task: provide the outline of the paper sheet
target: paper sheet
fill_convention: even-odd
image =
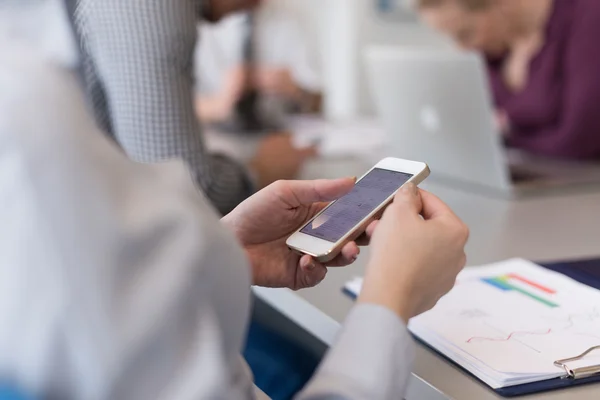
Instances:
[[[524,260],[515,259],[485,267],[467,269],[460,274],[455,288],[438,303],[434,309],[412,320],[409,325],[411,332],[495,388],[548,379],[564,375],[564,371],[553,365],[555,360],[577,356],[593,346],[600,345],[600,291],[579,283],[561,274],[550,271]],[[588,366],[600,364],[600,354],[590,354],[586,359],[572,366]],[[347,290],[358,293],[362,282],[358,278],[345,286]]]
[[[387,137],[384,130],[376,119],[358,119],[339,122],[330,122],[320,118],[298,117],[289,120],[289,128],[293,132],[295,144],[299,147],[305,147],[316,144],[322,156],[331,157],[361,156],[374,154],[382,151],[387,143]]]

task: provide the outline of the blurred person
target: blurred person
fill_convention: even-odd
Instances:
[[[73,13],[72,17],[82,50],[83,75],[88,96],[100,128],[111,136],[133,160],[144,162],[159,162],[180,158],[186,161],[198,185],[222,214],[229,212],[258,188],[263,187],[276,180],[293,178],[305,160],[315,153],[313,149],[296,150],[288,134],[264,138],[247,168],[220,154],[211,154],[207,152],[199,123],[195,115],[193,97],[194,89],[192,63],[197,36],[196,25],[203,18],[215,21],[232,12],[256,4],[261,0],[181,0],[159,1],[117,0],[67,0]]]
[[[250,284],[298,289],[319,284],[328,270],[309,256],[299,257],[285,246],[285,238],[331,200],[352,190],[354,179],[279,182],[254,195],[220,221],[207,199],[198,191],[181,163],[143,164],[130,160],[101,133],[86,108],[73,65],[68,32],[55,33],[66,25],[65,13],[50,13],[62,8],[59,0],[14,1],[29,12],[13,14],[0,3],[0,21],[9,23],[8,33],[0,25],[0,197],[3,226],[0,246],[0,378],[38,399],[252,399],[254,394],[250,375],[239,357],[250,311]],[[457,273],[465,264],[466,227],[440,200],[410,184],[399,193],[381,220],[368,228],[373,250],[361,296],[316,375],[298,399],[389,399],[402,397],[410,374],[413,345],[406,326],[410,318],[432,307],[453,285]],[[357,243],[349,243],[332,265],[342,267],[358,256]],[[25,36],[16,35],[23,27]]]
[[[596,112],[600,100],[600,46],[597,39],[600,35],[600,1],[594,0],[414,0],[424,21],[450,36],[462,47],[483,52],[488,61],[489,75],[497,109],[497,121],[510,146],[543,155],[571,159],[600,159],[600,113]]]
[[[236,107],[247,90],[256,90],[260,98],[257,111],[274,124],[281,124],[287,113],[320,113],[322,100],[321,79],[313,58],[306,32],[302,28],[300,22],[278,0],[265,0],[255,9],[245,13],[237,13],[225,18],[217,24],[200,24],[198,29],[201,40],[197,45],[195,66],[197,83],[196,108],[201,120],[210,123],[219,123],[234,117]]]

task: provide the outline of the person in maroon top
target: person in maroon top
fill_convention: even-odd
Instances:
[[[435,28],[451,36],[461,47],[482,52],[488,59],[490,81],[497,108],[497,118],[510,146],[541,155],[571,159],[600,159],[600,0],[415,0],[422,19]]]

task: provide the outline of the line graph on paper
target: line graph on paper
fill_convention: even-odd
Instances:
[[[512,332],[505,337],[481,337],[475,336],[467,339],[466,343],[471,343],[475,341],[487,341],[496,342],[494,341],[503,342],[508,341],[518,336],[533,335],[546,335],[551,333],[553,329],[549,328],[549,329],[542,331],[518,331]]]
[[[586,308],[576,308],[577,312],[568,313],[570,308],[564,290],[549,280],[527,274],[510,272],[505,273],[475,276],[466,279],[461,282],[471,287],[471,291],[479,291],[483,301],[488,303],[488,308],[474,308],[456,310],[456,315],[464,321],[465,335],[462,342],[469,348],[476,347],[486,348],[492,346],[503,348],[518,346],[524,347],[536,353],[542,353],[552,340],[564,340],[576,338],[585,341],[593,340],[600,343],[600,307]]]
[[[559,322],[565,322],[564,330],[570,329],[576,326],[576,321],[581,321],[593,323],[593,322],[600,321],[600,308],[595,307],[588,313],[577,313],[569,314],[566,318],[548,317],[543,318],[550,321]]]
[[[457,286],[448,294],[440,300],[434,309],[415,319],[409,327],[414,334],[452,359],[461,361],[472,369],[491,381],[501,376],[510,380],[519,374],[547,374],[551,377],[562,372],[553,365],[554,360],[575,356],[594,346],[600,345],[600,292],[565,277],[520,260],[516,260],[464,271],[459,277]],[[600,363],[600,356],[591,358],[585,362]]]
[[[532,336],[545,336],[552,333],[552,328],[537,330],[532,330],[514,331],[504,335],[502,330],[487,322],[483,322],[486,326],[500,334],[499,336],[473,336],[467,339],[464,343],[470,344],[482,342],[507,342],[511,341],[519,344],[539,354],[542,351],[522,340],[521,337]]]
[[[600,343],[600,330],[593,327],[600,324],[600,308],[593,308],[589,313],[574,313],[559,317],[555,316],[548,316],[540,318],[549,326],[539,329],[517,330],[507,332],[495,326],[485,318],[485,314],[471,311],[461,313],[461,315],[471,316],[478,315],[482,318],[481,323],[491,330],[497,332],[499,335],[477,336],[472,336],[465,340],[466,344],[503,342],[507,342],[511,341],[519,344],[537,353],[542,353],[542,350],[536,348],[531,339],[554,334],[568,333],[571,335],[595,339]]]

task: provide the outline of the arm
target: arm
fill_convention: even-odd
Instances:
[[[253,399],[252,384],[238,357],[244,337],[249,310],[249,273],[242,253],[231,236],[219,224],[209,205],[198,195],[183,168],[176,165],[144,165],[129,161],[98,132],[85,110],[75,78],[53,67],[44,71],[38,59],[26,60],[8,72],[18,78],[20,93],[5,100],[0,92],[0,102],[8,112],[0,117],[0,141],[4,148],[0,178],[9,190],[0,191],[8,206],[2,219],[13,228],[10,237],[0,244],[5,260],[0,269],[15,287],[37,287],[34,298],[29,291],[1,291],[8,300],[0,310],[0,321],[12,321],[0,344],[11,357],[1,358],[0,363],[23,388],[29,388],[40,397],[135,399]],[[381,386],[381,377],[395,381],[406,372],[393,357],[404,354],[403,347],[408,341],[401,319],[383,307],[359,304],[349,317],[341,337],[306,396],[334,399],[351,398],[364,394],[373,399],[390,398],[403,388],[402,382]],[[341,366],[350,351],[355,369]],[[370,362],[371,372],[359,371],[361,361]],[[359,376],[367,378],[355,383],[349,379]],[[29,123],[32,114],[36,116],[36,124]],[[335,385],[323,381],[336,378]],[[28,329],[35,320],[36,330]],[[361,324],[373,325],[365,330]]]
[[[326,359],[311,385],[307,388],[304,398],[312,400],[329,399],[399,399],[405,394],[414,356],[410,337],[405,325],[410,319],[432,308],[442,296],[452,288],[458,273],[466,263],[464,247],[468,238],[468,228],[436,197],[409,184],[401,189],[378,223],[372,235],[371,256],[356,308],[351,312],[339,341]],[[431,286],[426,286],[429,279],[435,280]]]
[[[354,308],[348,316],[337,342],[331,349],[314,378],[299,399],[303,400],[342,399],[363,399],[384,400],[401,398],[405,391],[413,359],[412,343],[405,325],[413,317],[431,308],[441,296],[451,289],[457,274],[466,262],[464,248],[468,235],[468,229],[438,198],[425,192],[419,193],[414,185],[408,184],[398,193],[380,221],[370,224],[365,233],[367,238],[372,236],[370,264],[366,271],[363,289]],[[354,186],[354,179],[278,182],[264,189],[247,200],[223,219],[222,223],[232,231],[244,247],[251,264],[255,285],[272,287],[286,287],[296,290],[317,285],[327,275],[327,267],[343,266],[352,263],[360,253],[356,242],[347,243],[336,258],[324,265],[308,255],[299,256],[286,246],[286,240],[298,227],[302,226],[328,202],[350,192]]]
[[[289,46],[295,50],[288,53],[290,72],[298,88],[296,99],[299,111],[306,113],[318,113],[322,111],[322,83],[317,63],[311,52],[311,48],[308,33],[303,30],[299,22],[295,18],[290,18],[286,25],[289,37]]]
[[[565,57],[564,85],[561,102],[561,107],[556,126],[548,127],[538,131],[520,130],[518,128],[509,135],[509,143],[518,147],[551,156],[574,158],[600,158],[600,115],[599,111],[600,97],[600,59],[595,38],[600,35],[600,28],[598,12],[592,12],[584,14],[580,12],[581,16],[578,20],[574,21],[568,42]],[[519,113],[508,109],[507,112],[510,118],[511,113]]]
[[[358,304],[351,312],[347,318],[340,336],[336,344],[329,352],[312,381],[298,397],[298,400],[353,399],[371,399],[375,400],[392,399],[400,399],[406,391],[414,357],[413,342],[404,322],[395,314],[387,308],[369,304]]]
[[[0,317],[3,333],[0,337],[0,367],[4,377],[36,398],[90,398],[139,400],[224,399],[252,398],[252,385],[239,360],[249,309],[249,276],[246,261],[234,238],[219,226],[218,218],[206,200],[198,193],[182,163],[149,165],[132,162],[99,132],[86,111],[76,78],[62,69],[0,45],[0,76],[11,84],[0,92],[0,127],[0,195],[4,206],[1,218],[11,232],[0,244],[2,283]]]
[[[262,93],[278,96],[291,102],[296,110],[305,113],[315,113],[321,110],[322,97],[321,93],[312,91],[304,88],[298,83],[293,75],[293,71],[285,67],[276,67],[262,66],[256,69],[254,86]]]
[[[232,69],[224,75],[220,92],[208,94],[201,93],[196,96],[196,112],[201,121],[208,123],[221,122],[231,115],[236,103],[241,97],[246,79],[245,74],[245,70],[241,65]]]
[[[192,58],[197,34],[196,27],[197,17],[196,2],[176,0],[165,2],[142,2],[131,0],[89,0],[82,12],[80,27],[88,50],[92,56],[106,92],[116,138],[131,158],[143,162],[156,162],[178,158],[184,159],[190,167],[196,182],[222,213],[228,212],[251,193],[253,189],[243,167],[225,157],[207,154],[199,125],[194,112],[193,97]]]
[[[196,112],[199,119],[204,123],[214,123],[222,121],[227,118],[231,111],[231,107],[225,103],[223,98],[218,95],[196,95]]]

